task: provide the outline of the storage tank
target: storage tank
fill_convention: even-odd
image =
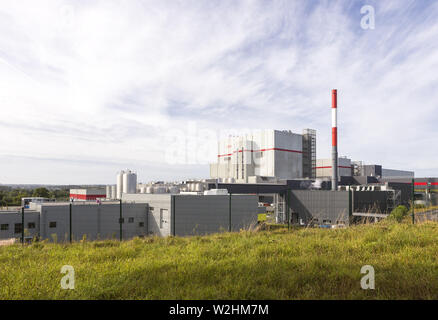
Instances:
[[[146,187],[145,186],[141,186],[140,189],[140,193],[144,194],[145,192],[146,194],[145,190],[146,192]]]
[[[108,185],[106,187],[106,199],[111,199],[111,187],[112,186]]]
[[[204,187],[202,183],[197,183],[195,184],[194,185],[194,190],[192,191],[201,192],[202,192],[204,188]]]
[[[116,185],[112,185],[111,188],[111,194],[110,199],[116,199],[117,194],[116,193]]]
[[[124,171],[122,170],[117,174],[116,185],[116,199],[121,199],[121,197],[123,190],[123,181]]]
[[[127,170],[123,175],[123,193],[135,194],[137,191],[137,175],[129,170]]]
[[[147,186],[145,192],[145,193],[149,194],[153,193],[153,188],[151,186]]]

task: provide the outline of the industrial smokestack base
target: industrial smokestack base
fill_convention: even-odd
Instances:
[[[331,182],[333,191],[337,191],[338,189],[338,161],[337,138],[337,90],[335,89],[333,90],[332,91],[332,184]]]

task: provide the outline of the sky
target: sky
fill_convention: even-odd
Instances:
[[[140,182],[210,177],[208,163],[215,160],[216,140],[231,133],[263,129],[291,130],[298,133],[307,128],[317,129],[317,158],[329,158],[331,150],[331,89],[338,89],[339,154],[353,159],[393,169],[415,170],[416,176],[438,176],[438,2],[425,0],[265,1],[246,0],[62,1],[5,1],[0,2],[0,184],[114,184],[117,171],[128,168],[136,171]],[[371,10],[360,12],[365,5],[373,9],[374,26],[371,23]]]

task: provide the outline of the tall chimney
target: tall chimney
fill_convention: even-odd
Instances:
[[[333,191],[337,191],[338,187],[338,161],[337,138],[337,90],[335,89],[333,90],[332,91],[332,189]]]

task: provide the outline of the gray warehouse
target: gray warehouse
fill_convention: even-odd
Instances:
[[[162,236],[177,235],[175,236],[198,235],[212,233],[223,231],[238,231],[243,228],[249,228],[257,222],[258,206],[258,197],[255,195],[181,195],[159,194],[122,194],[123,201],[127,203],[132,202],[138,204],[143,203],[149,205],[148,226],[149,234],[154,234]]]
[[[128,239],[138,236],[142,237],[150,235],[165,236],[175,235],[179,236],[198,235],[226,231],[238,231],[243,228],[248,228],[256,224],[259,209],[257,195],[183,195],[157,194],[123,194],[123,202],[107,201],[100,203],[89,202],[32,204],[29,210],[24,210],[24,218],[20,211],[12,211],[0,212],[0,239],[20,238],[23,234],[27,238],[37,237],[41,239],[46,239],[59,241],[80,240],[84,238],[89,240],[108,239]],[[24,231],[22,228],[24,219]]]

